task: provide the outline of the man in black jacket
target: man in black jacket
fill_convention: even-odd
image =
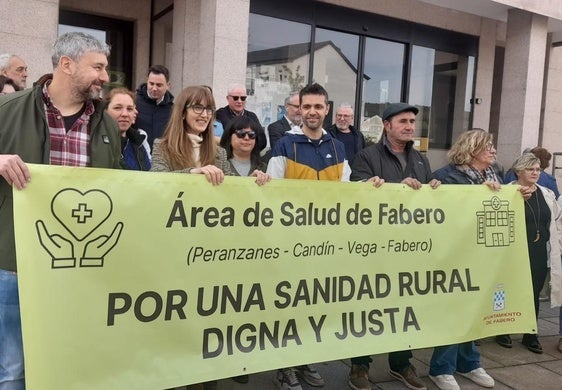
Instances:
[[[269,136],[270,149],[273,149],[277,141],[288,131],[294,126],[300,126],[302,118],[301,117],[300,105],[298,92],[292,92],[285,100],[284,104],[285,108],[285,115],[280,119],[270,124],[267,129]]]
[[[354,115],[352,106],[347,103],[342,103],[336,111],[336,123],[329,127],[327,130],[333,137],[344,143],[346,152],[346,157],[351,164],[356,154],[365,147],[365,140],[362,132],[357,129],[353,126],[354,120]]]
[[[173,106],[174,97],[170,92],[169,71],[164,65],[155,65],[150,67],[146,83],[140,85],[137,91],[136,107],[138,111],[138,115],[136,121],[136,126],[147,133],[149,145],[152,151],[154,139],[161,137],[164,131],[170,116]]]
[[[228,104],[227,106],[220,108],[216,111],[216,120],[222,123],[225,131],[227,131],[229,122],[236,116],[246,116],[256,123],[262,134],[257,138],[259,142],[257,146],[261,152],[266,147],[267,141],[265,136],[265,132],[256,114],[245,109],[247,95],[245,86],[238,84],[233,84],[228,87],[227,96],[226,96]]]
[[[425,156],[413,148],[413,138],[415,131],[415,117],[418,112],[417,107],[403,103],[395,103],[389,105],[385,110],[382,117],[384,128],[383,134],[379,142],[360,151],[356,156],[351,165],[352,171],[351,180],[372,182],[377,188],[385,182],[402,183],[414,189],[419,189],[425,182],[435,189],[440,185],[439,181],[432,178],[429,162]],[[415,368],[408,360],[413,356],[410,350],[389,353],[388,357],[391,375],[411,389],[425,390],[427,385],[417,376]],[[373,360],[367,356],[351,358],[352,366],[349,381],[351,387],[359,390],[370,389],[368,378],[369,363]]]

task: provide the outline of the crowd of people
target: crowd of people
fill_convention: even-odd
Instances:
[[[246,109],[247,90],[242,84],[232,84],[227,91],[227,106],[217,109],[210,86],[196,85],[183,88],[176,98],[171,94],[169,70],[161,65],[150,66],[146,81],[134,92],[125,88],[113,88],[104,99],[100,98],[103,85],[109,81],[107,69],[110,47],[87,34],[72,32],[60,36],[55,43],[52,57],[53,73],[44,76],[26,90],[27,66],[21,57],[10,54],[0,55],[0,197],[3,201],[0,224],[3,228],[0,238],[0,389],[25,389],[12,204],[12,187],[22,191],[30,181],[29,163],[204,175],[210,184],[220,186],[226,176],[251,176],[260,187],[273,179],[298,179],[366,182],[378,189],[386,183],[402,183],[415,190],[427,185],[436,190],[440,185],[457,184],[484,185],[497,192],[504,183],[517,185],[525,204],[526,233],[536,315],[539,309],[539,296],[552,261],[560,261],[560,211],[556,179],[545,171],[551,156],[546,149],[537,147],[519,157],[506,176],[496,161],[496,151],[492,135],[480,128],[463,132],[448,153],[450,164],[433,172],[426,156],[413,147],[418,107],[402,102],[388,104],[381,117],[384,129],[380,141],[368,146],[360,129],[355,127],[354,110],[350,104],[342,102],[335,111],[335,123],[326,129],[322,126],[330,111],[328,92],[316,83],[289,94],[284,101],[284,116],[264,129],[256,114]],[[435,347],[430,364],[429,378],[441,390],[460,389],[453,374],[459,374],[484,387],[494,387],[494,380],[481,366],[477,344],[471,342]],[[273,379],[279,390],[301,390],[300,379],[317,388],[326,384],[313,365],[280,368]],[[411,363],[412,350],[389,352],[390,374],[409,388],[421,390],[428,388]],[[352,357],[348,385],[355,390],[370,390],[369,372],[370,356]],[[543,353],[537,334],[524,334],[522,343],[533,353]],[[497,335],[496,340],[502,347],[512,348],[511,335]],[[248,374],[232,378],[241,383],[249,382]],[[207,389],[216,388],[216,380],[200,385]]]

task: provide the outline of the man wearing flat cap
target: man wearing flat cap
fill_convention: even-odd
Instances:
[[[363,181],[372,183],[374,187],[380,187],[384,182],[403,183],[414,189],[419,189],[424,184],[428,184],[434,189],[441,185],[439,181],[432,178],[430,165],[428,159],[418,151],[413,148],[413,139],[415,131],[415,117],[419,110],[414,106],[404,103],[392,103],[384,110],[382,118],[384,127],[383,133],[379,142],[363,149],[357,153],[352,163],[351,181]],[[388,358],[391,375],[411,389],[426,390],[426,385],[417,375],[415,367],[409,362],[412,355],[411,350],[390,352]],[[368,356],[351,358],[352,365],[348,384],[354,389],[363,390],[371,389],[368,376],[369,363],[373,360]]]

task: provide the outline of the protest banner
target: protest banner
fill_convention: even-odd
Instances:
[[[377,190],[371,184],[276,179],[260,188],[251,178],[227,177],[221,186],[211,186],[202,175],[134,172],[30,165],[32,180],[27,189],[14,192],[18,272],[28,389],[158,389],[314,362],[469,341],[493,335],[536,331],[521,195],[513,185],[494,193],[485,186],[445,186],[415,190],[399,184],[385,184]]]

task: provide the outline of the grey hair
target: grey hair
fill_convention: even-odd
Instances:
[[[8,65],[9,60],[16,55],[9,53],[2,53],[4,54],[0,54],[0,71],[3,71]]]
[[[227,92],[229,94],[234,90],[236,89],[243,88],[245,91],[246,89],[245,85],[237,83],[235,83],[233,84],[228,85]]]
[[[299,94],[299,92],[297,91],[293,91],[286,97],[284,101],[284,105],[290,104],[289,103],[289,102],[294,96],[298,96]]]
[[[353,107],[350,103],[345,102],[341,103],[338,107],[338,109],[343,108],[350,108],[353,112]]]
[[[539,165],[540,167],[540,159],[537,157],[532,153],[524,153],[513,163],[512,170],[516,173],[521,172],[527,168],[529,168],[533,166],[534,165]]]
[[[53,47],[54,49],[52,59],[53,67],[56,68],[62,56],[66,56],[70,58],[74,61],[78,61],[83,54],[87,52],[96,52],[104,54],[105,56],[109,56],[110,52],[110,45],[97,39],[91,35],[79,32],[68,32],[58,37]]]

